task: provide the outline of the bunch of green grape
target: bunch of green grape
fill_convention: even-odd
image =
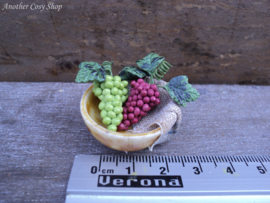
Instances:
[[[98,107],[101,111],[100,115],[103,120],[102,121],[107,127],[108,130],[115,131],[117,130],[117,127],[121,122],[123,118],[123,113],[122,115],[123,110],[122,105],[126,100],[128,97],[128,89],[125,87],[129,86],[127,81],[121,81],[121,78],[118,76],[114,76],[106,75],[106,78],[104,82],[100,83],[96,81],[94,81],[94,87],[93,91],[96,97],[97,96],[101,101]]]

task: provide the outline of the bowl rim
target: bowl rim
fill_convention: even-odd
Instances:
[[[84,118],[84,120],[88,121],[92,125],[93,125],[101,131],[112,134],[116,136],[127,137],[135,137],[150,136],[154,136],[161,135],[161,128],[159,127],[151,131],[150,131],[143,133],[139,133],[135,134],[128,131],[122,131],[121,133],[119,132],[110,131],[97,123],[91,118],[86,108],[86,104],[85,101],[87,97],[91,92],[91,91],[93,88],[93,84],[91,84],[87,89],[82,96],[80,104],[80,107],[81,113]]]

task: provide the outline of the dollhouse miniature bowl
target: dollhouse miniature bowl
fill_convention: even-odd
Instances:
[[[80,107],[81,114],[86,125],[88,129],[95,138],[100,142],[106,146],[116,150],[123,151],[137,151],[145,148],[150,146],[158,139],[161,134],[161,128],[159,127],[154,130],[144,133],[135,134],[130,131],[121,131],[117,132],[109,131],[106,127],[102,122],[102,118],[100,116],[100,111],[98,107],[100,100],[94,95],[93,90],[93,84],[84,93],[81,100]]]

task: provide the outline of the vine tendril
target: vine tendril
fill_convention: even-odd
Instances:
[[[172,66],[172,65],[165,61],[162,61],[158,68],[157,68],[153,74],[153,75],[157,80],[161,80],[162,76],[163,78],[164,76]]]

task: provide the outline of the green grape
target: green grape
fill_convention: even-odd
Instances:
[[[124,80],[125,81],[122,81],[123,86],[126,87],[128,86],[128,82]]]
[[[121,114],[123,112],[123,108],[121,104],[120,109]]]
[[[114,87],[111,89],[111,94],[113,95],[117,95],[118,91],[118,88]]]
[[[100,96],[102,93],[102,89],[98,87],[97,87],[94,93],[96,97],[97,95],[97,97]]]
[[[104,88],[102,93],[103,95],[110,94],[111,93],[110,89],[105,88],[105,90]]]
[[[110,102],[113,101],[114,97],[112,95],[108,94],[106,94],[104,98],[105,103],[106,102]]]
[[[121,113],[117,115],[117,118],[121,119],[120,120],[121,122],[123,118],[123,114]]]
[[[123,95],[127,95],[128,93],[128,89],[127,88],[123,88],[122,93],[123,91]]]
[[[128,96],[123,96],[125,95],[121,96],[121,101],[124,103],[126,100]]]
[[[99,87],[100,85],[100,83],[99,82],[95,80],[93,84],[94,87]]]
[[[124,87],[124,86],[121,82],[120,85],[119,89],[121,89],[121,91]]]
[[[113,81],[106,81],[105,83],[105,87],[111,89],[115,86],[114,85]]]
[[[108,81],[113,81],[113,77],[114,76],[106,75],[105,81],[107,82]]]
[[[103,110],[105,108],[106,104],[104,101],[102,101],[98,104],[100,105],[98,106],[100,110]]]
[[[117,107],[118,106],[122,106],[122,102],[119,100],[113,100],[112,103],[113,106]]]
[[[117,129],[116,125],[110,125],[106,128],[111,131],[116,131]]]
[[[103,118],[107,117],[108,113],[106,110],[102,110],[100,114],[101,118]]]
[[[105,117],[106,118],[103,118],[102,122],[104,123],[102,124],[108,125],[106,126],[110,125],[111,121],[111,118],[107,117]]]
[[[122,90],[118,89],[118,95],[120,96],[124,95],[123,94]]]
[[[105,89],[105,83],[103,81],[100,85],[101,89]]]
[[[112,111],[108,111],[108,117],[113,118],[117,117],[116,116],[116,113]]]
[[[104,95],[102,95],[98,96],[99,99],[102,100],[104,99]]]
[[[110,104],[106,103],[105,108],[106,111],[112,111],[114,109],[113,105],[109,103]]]
[[[120,81],[121,83],[121,77],[119,76],[114,76],[113,80],[116,81]]]
[[[114,87],[120,88],[121,84],[121,82],[119,81],[114,81]]]
[[[114,98],[114,100],[121,100],[121,96],[119,95],[115,95]]]
[[[112,124],[116,126],[117,126],[121,123],[121,119],[117,117],[116,117],[112,119]]]
[[[119,106],[115,106],[117,107],[114,107],[114,111],[116,115],[117,114],[121,113],[121,108]]]

